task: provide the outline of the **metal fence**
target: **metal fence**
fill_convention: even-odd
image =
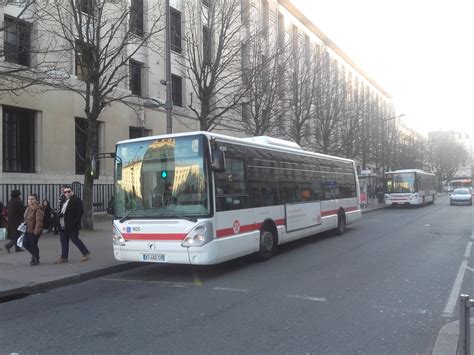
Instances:
[[[21,197],[26,205],[26,199],[29,194],[36,193],[42,202],[45,198],[49,201],[52,208],[56,208],[56,203],[60,194],[60,189],[62,184],[0,184],[0,200],[6,206],[7,202],[10,198],[10,194],[12,190],[19,190],[21,193]],[[113,184],[93,184],[93,212],[101,212],[107,210],[108,203],[113,195]],[[73,182],[71,185],[74,193],[82,199],[83,185],[79,182]]]

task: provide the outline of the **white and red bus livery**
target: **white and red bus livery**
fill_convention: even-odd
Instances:
[[[278,245],[332,229],[343,233],[347,225],[362,217],[358,202],[358,182],[354,161],[346,159],[304,151],[295,143],[267,137],[237,138],[205,132],[184,133],[133,139],[117,143],[115,154],[115,188],[113,234],[114,257],[118,260],[188,264],[213,264],[254,253],[263,259],[269,259],[274,253]]]
[[[404,169],[385,173],[385,189],[384,200],[386,205],[394,206],[399,205],[424,205],[428,203],[434,203],[436,198],[437,190],[437,182],[434,174],[415,169]]]

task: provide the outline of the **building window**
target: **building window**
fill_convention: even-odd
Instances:
[[[133,60],[130,60],[130,64],[129,85],[130,91],[135,95],[141,96],[142,91],[141,76],[142,68],[143,64]]]
[[[77,5],[79,9],[81,12],[89,15],[93,15],[94,11],[95,0],[78,0],[77,3]]]
[[[129,126],[129,139],[139,138],[140,137],[151,136],[152,134],[152,130],[144,128],[144,127]]]
[[[5,16],[4,29],[4,49],[5,61],[21,65],[28,66],[30,65],[30,44],[31,24],[11,17]]]
[[[170,19],[171,41],[171,48],[174,52],[181,53],[182,48],[181,43],[181,13],[177,10],[171,7],[170,10]]]
[[[35,169],[35,141],[34,118],[34,111],[3,106],[3,111],[3,171],[8,172],[32,173]]]
[[[172,75],[172,101],[174,106],[177,106],[182,107],[182,79],[181,77],[176,75]]]
[[[75,119],[75,170],[77,175],[82,175],[86,172],[85,169],[86,144],[90,144],[90,142],[87,142],[87,130],[89,123],[86,119],[77,117]],[[99,145],[99,127],[98,125],[95,146],[95,151]],[[93,177],[96,178],[100,169],[100,162],[101,161],[97,160],[97,167],[96,169],[97,175]],[[99,122],[95,122],[95,124],[99,125]]]
[[[144,33],[143,9],[143,0],[132,0],[131,2],[130,13],[130,31],[140,37],[143,37]]]
[[[76,56],[75,61],[76,73],[75,73],[78,79],[84,81],[88,80],[90,73],[90,69],[93,64],[93,57],[94,47],[85,43],[77,41],[76,46],[75,52]]]

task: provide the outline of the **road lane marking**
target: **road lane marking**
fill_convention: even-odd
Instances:
[[[246,293],[250,290],[246,289],[229,288],[225,287],[215,287],[212,289],[220,291],[239,292]]]
[[[288,297],[293,298],[308,300],[312,301],[325,302],[326,300],[326,298],[313,297],[304,295],[288,295]]]
[[[446,306],[442,315],[444,317],[450,317],[453,315],[454,311],[460,292],[461,287],[467,265],[467,260],[462,261],[460,266],[453,286],[449,297]]]
[[[469,257],[471,252],[472,244],[472,242],[468,242],[465,253],[464,257],[465,256],[466,257]]]

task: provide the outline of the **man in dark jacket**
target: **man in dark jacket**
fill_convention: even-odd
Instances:
[[[81,221],[83,214],[83,204],[81,199],[74,195],[71,186],[66,185],[63,190],[66,197],[66,200],[62,206],[60,213],[60,228],[61,256],[55,263],[58,264],[68,262],[69,244],[70,239],[74,245],[78,248],[82,255],[80,259],[82,261],[88,260],[90,253],[86,246],[84,244],[79,238],[79,231],[81,228]]]
[[[8,202],[8,222],[7,233],[9,241],[5,246],[8,253],[10,253],[10,250],[14,245],[17,252],[24,251],[20,248],[16,245],[17,240],[21,234],[17,229],[19,225],[24,221],[24,215],[25,207],[23,202],[20,198],[21,194],[19,190],[12,190],[10,194],[11,198]]]
[[[60,213],[63,205],[66,200],[66,197],[64,193],[64,188],[68,185],[61,185],[61,193],[59,197],[58,198],[55,210],[53,212],[53,233],[57,235],[59,232]]]

